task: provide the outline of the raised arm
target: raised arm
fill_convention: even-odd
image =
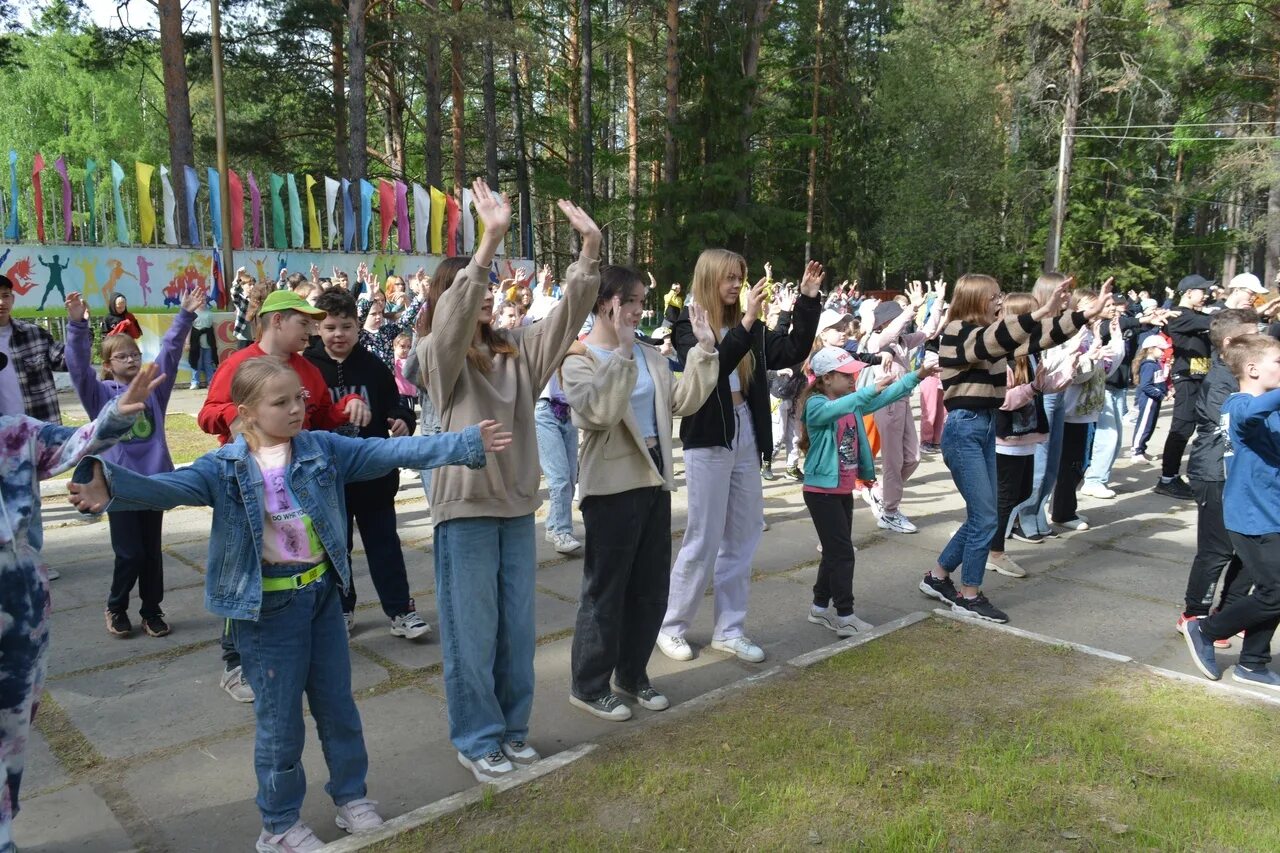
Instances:
[[[68,312],[67,339],[64,351],[67,368],[74,388],[88,415],[92,418],[96,418],[113,396],[112,391],[95,375],[91,361],[92,333],[88,320],[87,307],[78,292],[74,292],[67,297],[66,304]]]

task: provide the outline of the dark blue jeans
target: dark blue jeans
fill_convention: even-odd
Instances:
[[[948,413],[941,443],[943,458],[966,505],[966,520],[948,542],[938,559],[938,564],[949,573],[961,567],[961,582],[966,585],[980,587],[983,581],[989,548],[998,523],[997,495],[998,489],[995,444],[994,411],[957,409]]]
[[[416,609],[410,592],[401,542],[396,530],[395,497],[399,488],[399,470],[374,480],[350,483],[345,486],[348,558],[350,564],[355,527],[359,529],[372,580],[383,610],[387,617],[393,619]],[[343,597],[343,611],[353,612],[357,600],[353,576],[351,586]]]
[[[332,568],[317,581],[299,590],[264,592],[259,621],[232,620],[233,641],[240,654],[244,675],[255,693],[254,708],[257,722],[254,762],[258,783],[257,803],[267,832],[283,833],[298,821],[306,790],[306,778],[301,759],[305,737],[302,699],[305,691],[331,778],[325,789],[338,807],[365,796],[368,761],[359,714],[352,694],[350,654],[340,602],[339,576]],[[264,566],[264,574],[287,575],[304,570],[303,566]]]

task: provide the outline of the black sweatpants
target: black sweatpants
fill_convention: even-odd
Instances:
[[[350,566],[355,530],[358,526],[374,586],[386,617],[393,619],[416,609],[410,594],[404,558],[396,527],[395,497],[399,488],[399,471],[395,470],[376,480],[349,483],[345,486],[348,562]],[[353,566],[351,586],[342,595],[343,611],[348,614],[354,610],[356,602]]]
[[[1210,640],[1226,639],[1243,630],[1245,634],[1239,659],[1240,665],[1253,669],[1265,668],[1271,660],[1270,645],[1280,618],[1280,533],[1251,536],[1230,531],[1230,539],[1253,585],[1252,593],[1238,597],[1215,614],[1200,622],[1203,635]]]
[[[1005,551],[1005,536],[1012,510],[1030,497],[1033,489],[1035,454],[1021,455],[1011,455],[1001,454],[997,449],[998,524],[990,546],[990,551],[1001,552]]]
[[[1186,447],[1195,430],[1196,420],[1196,408],[1203,378],[1182,377],[1174,379],[1175,400],[1172,412],[1172,418],[1162,457],[1162,477],[1173,478],[1178,476]]]
[[[160,615],[164,591],[162,541],[163,512],[152,510],[107,513],[111,539],[115,556],[113,576],[106,610],[124,613],[128,610],[130,595],[136,583],[141,604],[139,613],[143,618]]]
[[[650,684],[646,668],[666,612],[671,572],[671,494],[660,487],[647,487],[606,495],[590,495],[580,502],[585,530],[584,574],[571,651],[571,694],[584,701],[593,701],[610,692],[610,675],[624,688],[638,689]]]
[[[813,605],[824,608],[834,605],[839,616],[848,616],[854,612],[853,580],[855,553],[851,538],[853,503],[852,494],[831,494],[804,490],[802,494],[822,546],[822,558],[819,565],[817,579],[813,588]]]
[[[1076,519],[1078,504],[1076,491],[1082,481],[1088,462],[1088,448],[1092,423],[1064,423],[1061,455],[1056,483],[1054,487],[1051,520],[1058,524]]]
[[[1241,573],[1242,563],[1234,548],[1230,535],[1225,526],[1222,501],[1224,482],[1210,482],[1192,479],[1189,483],[1194,493],[1198,509],[1197,550],[1191,566],[1185,596],[1184,614],[1191,616],[1203,616],[1209,614],[1215,595],[1215,589],[1221,576],[1223,585],[1222,607],[1226,607],[1237,597],[1248,592],[1249,582]]]

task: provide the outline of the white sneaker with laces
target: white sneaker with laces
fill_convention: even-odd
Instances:
[[[1099,483],[1085,482],[1080,488],[1079,493],[1086,496],[1101,499],[1111,499],[1115,498],[1117,493],[1104,484]]]
[[[382,826],[384,822],[376,810],[377,803],[366,798],[362,798],[350,802],[338,808],[335,822],[338,827],[350,833],[356,833],[367,832]]]
[[[241,666],[237,666],[230,670],[223,672],[220,681],[220,686],[236,701],[242,703],[251,703],[255,700],[253,690],[244,678]]]
[[[410,639],[416,639],[430,634],[431,628],[429,624],[419,616],[415,610],[393,618],[389,632],[394,636]]]
[[[900,533],[907,534],[914,534],[919,530],[912,522],[899,512],[892,514],[882,514],[878,521],[878,527]]]
[[[656,645],[668,658],[679,661],[688,661],[693,659],[694,655],[693,650],[685,639],[660,632],[657,638]]]
[[[263,829],[256,844],[256,850],[260,853],[312,853],[323,848],[324,843],[320,841],[309,827],[300,820],[283,833],[274,835]]]
[[[582,545],[574,536],[569,533],[547,531],[545,539],[553,544],[556,551],[562,554],[570,554],[575,553],[581,549]]]
[[[1004,576],[1016,578],[1023,578],[1027,576],[1026,570],[1012,558],[1006,554],[1001,555],[997,557],[989,554],[986,565],[988,570],[992,570]]]
[[[757,663],[765,660],[765,652],[745,636],[741,636],[722,640],[713,639],[710,645],[713,649],[735,655],[740,660],[747,662]]]
[[[875,628],[872,624],[861,619],[854,614],[850,614],[847,616],[839,616],[838,613],[835,617],[835,631],[840,638],[853,636],[859,633],[864,633]]]
[[[883,499],[881,494],[877,492],[875,486],[869,486],[861,489],[859,493],[864,501],[868,505],[876,519],[880,520],[884,514],[883,505]]]
[[[520,765],[531,764],[541,759],[540,754],[525,741],[515,739],[504,741],[501,745],[501,751],[513,764]]]
[[[470,770],[477,781],[481,783],[490,783],[498,781],[516,771],[515,767],[500,749],[474,760],[469,759],[461,752],[457,753],[458,760],[461,765]]]

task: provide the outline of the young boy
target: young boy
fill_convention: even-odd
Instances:
[[[1223,518],[1224,458],[1228,438],[1221,426],[1222,403],[1240,389],[1235,376],[1222,358],[1222,351],[1236,338],[1256,332],[1259,315],[1252,309],[1226,309],[1215,315],[1210,325],[1212,364],[1203,382],[1196,409],[1197,427],[1188,457],[1187,476],[1198,506],[1197,549],[1188,578],[1184,608],[1176,623],[1177,631],[1184,631],[1186,621],[1208,615],[1215,596],[1215,589],[1225,569],[1222,586],[1224,607],[1237,594],[1248,589],[1248,583],[1239,581],[1240,559],[1235,553]],[[1218,647],[1230,646],[1228,642],[1220,641]]]
[[[323,375],[331,399],[336,402],[354,394],[366,402],[372,414],[367,424],[358,428],[350,426],[338,428],[363,438],[411,435],[417,423],[412,409],[404,405],[391,370],[378,357],[361,346],[357,302],[348,292],[334,289],[321,294],[316,304],[325,314],[319,325],[319,337],[303,354]],[[427,635],[431,628],[418,614],[409,587],[400,540],[396,531],[395,497],[399,488],[399,471],[394,471],[379,479],[348,484],[345,489],[348,559],[354,536],[353,520],[359,528],[374,585],[385,613],[391,621],[390,631],[393,636],[415,639]],[[343,609],[349,634],[353,626],[356,597],[354,584],[343,593]]]
[[[1223,513],[1232,544],[1254,586],[1251,594],[1235,599],[1214,615],[1185,623],[1185,638],[1195,666],[1211,680],[1222,678],[1213,649],[1214,641],[1227,638],[1242,630],[1246,631],[1238,664],[1232,670],[1232,679],[1249,685],[1280,691],[1280,675],[1269,668],[1271,640],[1280,619],[1280,403],[1280,340],[1254,333],[1236,338],[1222,355],[1239,383],[1240,392],[1230,396],[1222,406],[1222,423],[1229,439],[1225,454],[1227,477],[1223,495]]]

